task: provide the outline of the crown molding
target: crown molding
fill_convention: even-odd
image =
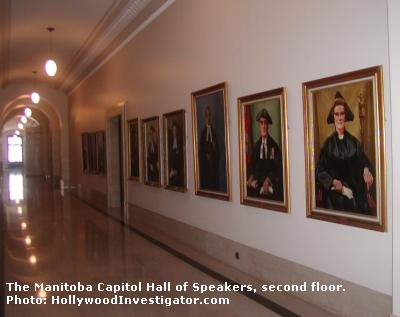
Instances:
[[[115,45],[115,41],[126,28],[135,21],[142,11],[151,4],[155,0],[115,0],[102,19],[95,28],[83,45],[74,56],[66,71],[64,76],[60,76],[63,80],[57,86],[65,92],[69,92],[81,81],[83,77],[95,67],[98,62],[99,56],[103,56],[104,51],[110,50],[110,45]]]
[[[0,36],[0,87],[5,87],[8,81],[9,71],[9,66],[10,44],[10,13],[11,5],[10,0],[0,0],[0,31],[1,29]]]
[[[63,88],[64,92],[68,95],[72,94],[81,84],[89,78],[131,40],[141,31],[171,5],[176,0],[146,0],[146,6],[139,12],[135,16],[125,27],[124,29],[120,31],[118,35],[112,39],[107,47],[103,51],[99,53],[97,57],[93,58],[91,62],[86,64],[86,68],[82,68],[72,84]]]

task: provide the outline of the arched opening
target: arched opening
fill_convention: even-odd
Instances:
[[[2,153],[3,169],[11,169],[17,167],[23,167],[26,176],[38,176],[48,178],[52,178],[54,174],[52,155],[52,136],[49,119],[43,112],[37,109],[32,109],[32,115],[26,119],[26,124],[21,123],[24,113],[22,108],[16,108],[7,115],[2,130]],[[19,129],[18,125],[23,128]]]
[[[61,136],[61,121],[58,114],[53,110],[51,105],[45,99],[38,105],[33,105],[29,104],[28,96],[24,95],[17,98],[9,103],[4,107],[0,117],[0,128],[1,136],[0,157],[2,165],[2,171],[12,169],[17,167],[22,168],[25,175],[29,177],[43,177],[47,179],[52,179],[58,186],[59,180],[63,177],[62,173],[61,150],[62,143]],[[31,114],[28,118],[22,129],[18,127],[27,107],[31,108]],[[16,162],[9,162],[13,161],[19,150],[21,150],[22,158],[20,161],[16,156]],[[8,144],[14,141],[19,142],[20,139],[22,144]]]

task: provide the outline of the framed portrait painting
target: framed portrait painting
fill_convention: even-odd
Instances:
[[[186,117],[185,110],[180,110],[172,112],[163,115],[164,154],[164,187],[167,189],[183,192],[185,192],[187,188],[186,157]]]
[[[128,178],[131,180],[140,181],[140,148],[139,139],[140,141],[139,134],[139,119],[137,118],[128,121]]]
[[[312,218],[365,228],[380,231],[386,231],[386,177],[384,152],[384,110],[381,65],[340,75],[303,83],[306,171],[307,205],[307,216]]]
[[[90,164],[89,147],[89,133],[84,132],[84,133],[81,134],[82,150],[82,156],[83,172],[86,173],[90,173],[91,168]]]
[[[161,168],[160,159],[161,161],[160,152],[160,130],[159,119],[158,115],[153,117],[142,120],[142,134],[143,167],[144,183],[147,185],[159,187],[161,186]]]
[[[101,174],[105,174],[106,172],[106,161],[105,140],[105,132],[103,131],[99,131],[94,134],[96,134],[95,138],[96,144],[96,150],[97,168],[97,172]]]
[[[284,212],[289,212],[289,183],[287,137],[286,95],[284,87],[283,88],[267,91],[238,98],[239,124],[239,144],[241,200],[242,204]]]
[[[94,132],[90,133],[89,134],[89,159],[90,165],[89,163],[90,168],[89,173],[96,174],[98,171],[97,163],[96,150],[96,133],[92,133]]]
[[[228,114],[226,102],[226,83],[221,83],[214,86],[197,91],[192,94],[192,113],[193,135],[194,166],[195,178],[195,194],[219,199],[231,200],[230,169],[229,144],[228,121]]]

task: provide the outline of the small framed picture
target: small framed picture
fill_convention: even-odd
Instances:
[[[221,83],[214,86],[203,89],[192,93],[192,110],[194,165],[195,179],[195,194],[219,199],[231,200],[230,167],[229,147],[228,114],[226,100],[226,83]]]
[[[105,140],[105,132],[103,131],[99,131],[95,133],[96,148],[97,168],[97,172],[101,174],[105,174],[106,172],[106,161]]]
[[[186,156],[186,117],[185,110],[180,110],[172,112],[163,115],[164,154],[164,188],[182,192],[187,190]]]
[[[155,116],[143,120],[142,123],[143,149],[142,147],[143,155],[143,167],[144,183],[147,185],[159,187],[161,186],[161,180],[160,147],[160,130],[159,117]]]
[[[285,88],[276,89],[238,98],[239,122],[239,142],[241,198],[241,203],[247,205],[284,212],[288,212],[290,199],[289,192],[288,152],[287,127],[286,100]]]
[[[89,133],[89,153],[90,169],[89,173],[93,174],[97,174],[98,172],[97,160],[96,151],[96,133],[92,133]]]
[[[91,168],[90,164],[89,147],[89,133],[84,132],[84,133],[81,134],[82,150],[82,156],[83,172],[87,174],[90,173]]]
[[[305,138],[307,205],[307,217],[381,231],[386,231],[386,181],[384,139],[384,111],[382,81],[382,70],[380,66],[369,68],[335,76],[303,83]]]
[[[131,180],[140,181],[140,148],[139,139],[140,141],[139,132],[139,119],[137,118],[128,121],[128,178]]]

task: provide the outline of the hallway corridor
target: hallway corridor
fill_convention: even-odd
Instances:
[[[94,291],[90,293],[78,292],[73,294],[82,297],[99,297],[106,296],[110,298],[115,294],[95,291],[97,283],[118,284],[127,282],[132,284],[152,282],[161,284],[165,281],[171,281],[173,285],[187,281],[191,284],[197,282],[204,284],[219,284],[214,279],[146,240],[105,215],[87,205],[71,195],[61,196],[59,191],[53,189],[50,183],[36,178],[24,178],[20,171],[3,176],[2,191],[4,218],[5,281],[10,283],[29,284],[32,291],[34,283],[57,284],[65,283],[74,284],[80,283],[94,285]],[[40,316],[210,316],[278,316],[250,298],[237,293],[218,293],[207,292],[202,294],[193,292],[177,293],[172,292],[153,294],[137,293],[123,294],[129,297],[153,296],[158,295],[166,297],[223,297],[229,298],[230,305],[181,305],[168,307],[162,305],[83,305],[79,307],[72,305],[29,305],[6,305],[5,317]],[[5,295],[17,295],[28,298],[32,295],[36,297],[67,296],[66,292],[35,292],[21,293],[9,292]]]

